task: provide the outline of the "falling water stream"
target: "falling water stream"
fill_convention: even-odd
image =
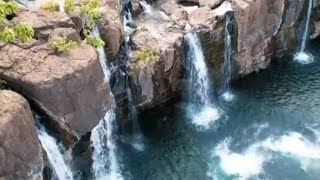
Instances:
[[[196,34],[189,31],[186,35],[188,46],[187,64],[190,78],[189,89],[190,89],[189,98],[190,103],[189,108],[190,109],[189,113],[192,118],[192,123],[199,127],[203,129],[208,129],[213,122],[219,119],[220,115],[219,111],[211,101],[210,92],[211,91],[210,86],[210,81],[207,68],[202,49],[201,44]],[[186,29],[187,32],[191,29]]]
[[[92,167],[93,175],[96,180],[122,180],[123,178],[119,167],[118,160],[116,153],[117,148],[116,146],[114,129],[116,116],[115,113],[115,103],[112,95],[112,105],[110,110],[106,113],[104,117],[99,123],[92,131],[90,141],[91,139],[91,144],[94,149],[92,155],[93,163]],[[106,60],[107,60],[105,52],[103,47],[98,47],[99,58],[105,77],[105,81],[107,82],[109,81],[110,73],[106,64]],[[99,29],[95,26],[92,31],[92,35],[100,37]]]
[[[128,101],[128,108],[129,112],[128,116],[132,124],[132,129],[131,134],[129,138],[126,138],[132,146],[135,150],[141,151],[144,149],[143,140],[143,136],[141,132],[140,126],[138,122],[138,117],[137,110],[135,106],[135,102],[133,98],[131,86],[130,82],[130,78],[129,74],[131,66],[132,56],[132,51],[130,35],[134,32],[134,27],[132,27],[135,23],[132,17],[131,10],[131,0],[128,0],[124,5],[124,14],[123,19],[126,38],[125,44],[127,56],[126,69],[127,69],[126,76],[126,90]]]
[[[302,40],[301,47],[299,52],[295,54],[294,59],[296,61],[302,64],[308,64],[312,62],[313,62],[314,58],[311,54],[305,52],[305,50],[307,39],[309,39],[308,34],[309,36],[309,29],[311,13],[313,4],[313,0],[309,0],[308,10],[307,13],[307,17],[305,26]]]
[[[234,99],[234,95],[230,92],[230,89],[229,84],[231,79],[232,61],[231,63],[232,53],[232,45],[231,38],[230,29],[232,26],[231,18],[229,14],[227,13],[226,12],[225,21],[225,35],[224,42],[225,46],[224,59],[224,69],[223,67],[224,73],[224,80],[222,90],[223,92],[222,96],[225,101],[231,101]]]
[[[38,136],[42,145],[42,146],[46,152],[49,162],[53,171],[54,171],[54,175],[56,175],[58,179],[63,180],[73,180],[73,175],[71,170],[67,165],[57,143],[56,139],[51,136],[48,134],[43,126],[41,126],[37,129],[38,135]]]

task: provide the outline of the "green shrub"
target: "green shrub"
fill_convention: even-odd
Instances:
[[[49,40],[48,45],[49,43],[49,46],[53,48],[59,52],[62,53],[67,53],[77,45],[78,44],[74,41],[69,40],[71,41],[69,41],[63,38],[56,38],[58,39],[53,39]]]
[[[18,23],[18,24],[14,26],[14,31],[16,35],[16,36],[20,41],[25,42],[31,40],[34,35],[34,31],[32,27],[29,25],[25,23]]]
[[[41,8],[52,13],[53,13],[57,11],[59,11],[59,4],[56,2],[52,1],[48,1],[46,2],[41,5]]]
[[[0,32],[0,40],[4,42],[13,42],[15,40],[16,36],[16,35],[13,28],[6,27],[1,31]]]
[[[74,2],[73,0],[65,0],[64,3],[64,7],[66,12],[69,12],[74,10],[75,9]]]
[[[33,28],[29,25],[25,23],[21,23],[21,22],[15,25],[11,24],[6,18],[8,15],[12,15],[19,9],[19,5],[17,2],[13,1],[6,2],[2,0],[0,0],[0,41],[5,42],[12,42],[18,39],[23,42],[25,42],[29,40],[34,36],[34,32]]]
[[[12,1],[6,2],[2,0],[0,0],[0,15],[3,19],[4,18],[8,15],[12,15],[13,14],[19,9],[19,5],[16,1]]]
[[[102,47],[106,44],[105,43],[100,37],[96,36],[87,36],[84,40],[84,42],[96,48],[101,47]]]
[[[135,56],[134,61],[141,61],[139,60],[145,61],[158,60],[159,58],[160,57],[156,55],[155,51],[156,50],[150,47],[146,47],[148,48],[144,48],[136,52]]]
[[[80,8],[81,12],[85,13],[86,15],[86,26],[88,29],[92,29],[94,25],[95,20],[96,20],[101,17],[101,14],[99,9],[100,7],[100,0],[87,0]]]
[[[6,88],[7,88],[7,82],[4,80],[0,79],[0,90],[2,90]]]

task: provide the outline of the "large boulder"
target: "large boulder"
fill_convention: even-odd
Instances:
[[[151,19],[138,23],[138,28],[132,36],[132,40],[134,47],[133,63],[131,65],[131,76],[133,80],[133,90],[138,107],[143,108],[148,108],[167,101],[169,99],[177,95],[181,82],[181,72],[183,48],[182,46],[183,34],[174,30],[170,31],[171,24],[165,21],[164,22]],[[136,60],[138,52],[147,48],[154,50],[154,55],[158,57],[154,59],[142,59]]]
[[[119,51],[120,47],[124,40],[123,36],[124,32],[122,22],[121,7],[122,9],[122,1],[118,0],[103,0],[102,3],[100,10],[101,14],[101,18],[99,20],[99,27],[101,35],[101,37],[106,43],[106,50],[108,57],[112,59],[116,57],[116,56]]]
[[[28,98],[35,102],[49,117],[59,123],[61,127],[73,134],[80,136],[92,130],[103,117],[106,111],[110,108],[111,100],[110,88],[105,79],[96,50],[92,47],[85,44],[79,44],[68,53],[58,53],[52,48],[47,45],[48,38],[53,38],[59,36],[76,41],[80,40],[74,23],[66,13],[59,12],[51,13],[41,10],[35,11],[21,10],[12,21],[23,21],[29,23],[35,30],[35,38],[27,43],[14,43],[0,44],[0,77],[6,80],[11,88],[21,92]]]
[[[289,1],[291,0],[264,0],[258,1],[239,0],[231,2],[235,13],[235,23],[237,27],[237,47],[236,52],[234,55],[234,59],[238,68],[238,75],[245,75],[261,69],[267,68],[270,63],[272,58],[282,56],[288,52],[295,50],[298,44],[299,36],[304,27],[302,21],[306,14],[309,1],[305,0]]]
[[[0,179],[8,180],[13,179],[28,179],[41,180],[42,178],[43,161],[42,156],[42,148],[38,139],[34,121],[30,107],[26,99],[14,92],[5,90],[0,90],[0,104],[1,102],[0,111]]]

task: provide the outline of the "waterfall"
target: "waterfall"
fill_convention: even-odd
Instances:
[[[309,4],[308,8],[307,17],[305,28],[303,36],[303,38],[300,51],[303,52],[304,52],[306,44],[307,38],[308,40],[309,30],[309,26],[311,14],[312,8],[313,0],[309,0]]]
[[[305,53],[305,49],[307,38],[308,40],[309,30],[309,26],[311,14],[313,4],[313,0],[309,0],[309,2],[307,16],[304,32],[302,41],[300,51],[294,55],[294,60],[302,64],[308,64],[312,62],[313,62],[313,56],[311,54]]]
[[[189,49],[187,57],[188,68],[190,79],[189,87],[190,91],[189,95],[191,103],[188,109],[192,119],[192,123],[199,127],[203,129],[209,129],[211,124],[215,121],[220,118],[220,113],[216,107],[211,103],[210,92],[210,83],[207,66],[206,65],[202,49],[201,44],[196,34],[189,32],[185,35],[187,40]]]
[[[150,5],[144,0],[143,1],[139,1],[140,4],[143,9],[143,12],[151,18],[154,19],[161,21],[170,21],[170,17],[163,12],[154,8]]]
[[[126,41],[125,43],[128,60],[126,63],[126,90],[128,101],[128,108],[129,112],[128,116],[132,123],[132,135],[129,140],[132,147],[136,149],[137,150],[141,151],[144,149],[143,142],[143,138],[140,127],[138,122],[137,111],[135,106],[131,88],[130,87],[130,78],[129,73],[131,64],[132,56],[132,49],[130,39],[131,41],[130,36],[134,30],[131,26],[134,24],[131,13],[131,1],[130,0],[124,4],[125,10],[125,11],[123,19],[124,23],[124,27],[126,35]]]
[[[47,133],[44,127],[40,126],[41,127],[37,129],[38,135],[38,136],[42,145],[42,146],[46,152],[50,164],[56,176],[61,180],[73,180],[73,175],[70,169],[66,164],[63,157],[62,153],[61,153],[57,144],[56,140]]]
[[[93,163],[92,167],[94,176],[96,180],[106,180],[104,179],[113,180],[122,180],[123,178],[120,171],[116,154],[116,146],[113,133],[114,133],[115,119],[116,118],[115,111],[115,103],[112,95],[112,104],[111,109],[107,112],[102,120],[100,120],[99,124],[92,130],[90,139],[91,141],[91,145],[94,149],[92,155]],[[101,65],[103,69],[103,72],[105,76],[105,80],[108,82],[109,81],[110,73],[106,64],[106,60],[107,60],[105,52],[103,47],[99,47],[101,48],[97,48]],[[99,30],[96,25],[91,32],[95,36],[100,36]]]
[[[222,89],[224,92],[222,95],[223,99],[226,101],[231,101],[234,99],[234,95],[230,92],[229,87],[229,83],[231,79],[231,74],[232,66],[231,62],[232,54],[232,44],[230,31],[229,27],[230,29],[232,26],[231,18],[229,14],[227,12],[225,18],[226,18],[225,23],[225,35],[224,42],[225,46],[224,59],[224,80]]]

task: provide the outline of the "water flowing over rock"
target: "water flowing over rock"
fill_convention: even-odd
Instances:
[[[0,111],[0,179],[29,179],[42,180],[42,175],[43,162],[42,155],[42,149],[36,133],[35,122],[28,102],[21,96],[11,91],[3,90],[0,93],[0,104],[1,102]]]
[[[73,175],[70,168],[69,168],[64,159],[63,155],[60,151],[59,147],[56,140],[46,132],[46,130],[40,125],[39,129],[37,130],[38,132],[38,136],[41,142],[42,146],[46,152],[49,162],[51,167],[54,172],[54,174],[58,179],[69,180],[73,180]]]

